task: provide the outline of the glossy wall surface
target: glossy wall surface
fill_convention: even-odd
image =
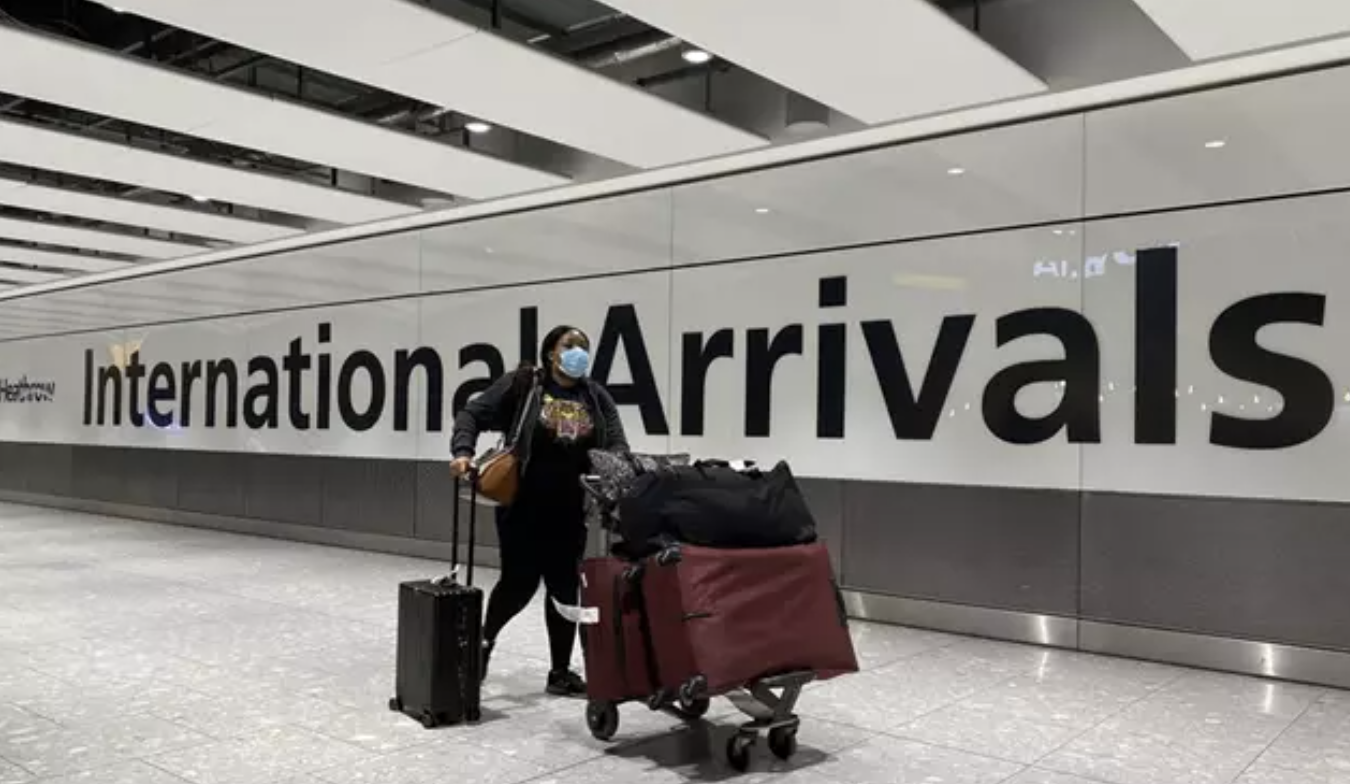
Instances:
[[[1350,132],[1350,70],[1330,70],[1033,122],[606,199],[322,247],[6,304],[4,319],[47,319],[57,336],[0,342],[0,373],[18,392],[0,406],[0,489],[28,497],[65,498],[266,524],[370,535],[369,544],[444,542],[451,495],[443,469],[452,411],[488,379],[533,356],[540,336],[557,322],[582,326],[596,342],[595,373],[614,389],[636,449],[792,462],[821,520],[845,585],[863,595],[980,612],[994,611],[1049,624],[1085,623],[1350,653],[1350,628],[1336,602],[1350,590],[1350,487],[1343,467],[1350,452],[1350,266],[1350,160],[1339,147]]]

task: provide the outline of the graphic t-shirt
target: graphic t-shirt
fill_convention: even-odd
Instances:
[[[568,388],[548,378],[540,390],[540,415],[535,427],[530,459],[525,481],[536,492],[548,495],[559,501],[579,499],[582,493],[578,479],[588,468],[588,451],[595,445],[595,416],[590,399],[580,385]]]

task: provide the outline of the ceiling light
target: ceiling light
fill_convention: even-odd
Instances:
[[[766,214],[770,212],[770,209],[766,207],[760,207],[755,210],[756,214]]]
[[[465,124],[465,129],[474,134],[481,134],[489,132],[492,128],[491,124],[481,121],[471,121]]]
[[[682,55],[683,59],[692,64],[703,64],[708,62],[714,57],[711,53],[698,49],[691,49],[683,52]]]
[[[965,174],[965,169],[960,167],[954,167],[947,170],[947,174],[954,176],[959,176]]]
[[[1208,140],[1204,145],[1206,149],[1219,149],[1226,146],[1226,141],[1222,139]]]
[[[194,194],[190,196],[195,202],[202,203],[206,203],[210,201],[208,197]]]

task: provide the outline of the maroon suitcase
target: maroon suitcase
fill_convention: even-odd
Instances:
[[[808,671],[819,681],[859,671],[842,601],[823,542],[795,546],[758,549],[716,549],[682,545],[646,560],[641,586],[659,681],[665,689],[678,690],[689,684],[688,696],[717,696],[769,676]]]
[[[598,610],[598,623],[583,625],[587,696],[591,701],[616,704],[633,700],[646,700],[659,689],[648,667],[647,639],[643,632],[640,598],[635,585],[624,575],[634,565],[613,557],[585,559],[582,566],[582,606]]]

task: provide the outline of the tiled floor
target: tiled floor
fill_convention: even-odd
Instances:
[[[478,726],[430,731],[388,711],[397,582],[433,571],[425,561],[13,506],[0,506],[0,784],[89,782],[95,784],[296,784],[533,782],[620,783],[730,780],[721,749],[738,713],[719,703],[707,724],[689,727],[635,705],[625,708],[619,738],[608,748],[588,737],[581,703],[541,697],[545,668],[541,605],[531,609],[504,635],[487,690],[488,719]],[[813,687],[802,698],[801,749],[791,765],[775,764],[763,750],[743,782],[983,784],[1210,784],[1350,784],[1350,694],[860,623],[854,629],[866,672]]]

